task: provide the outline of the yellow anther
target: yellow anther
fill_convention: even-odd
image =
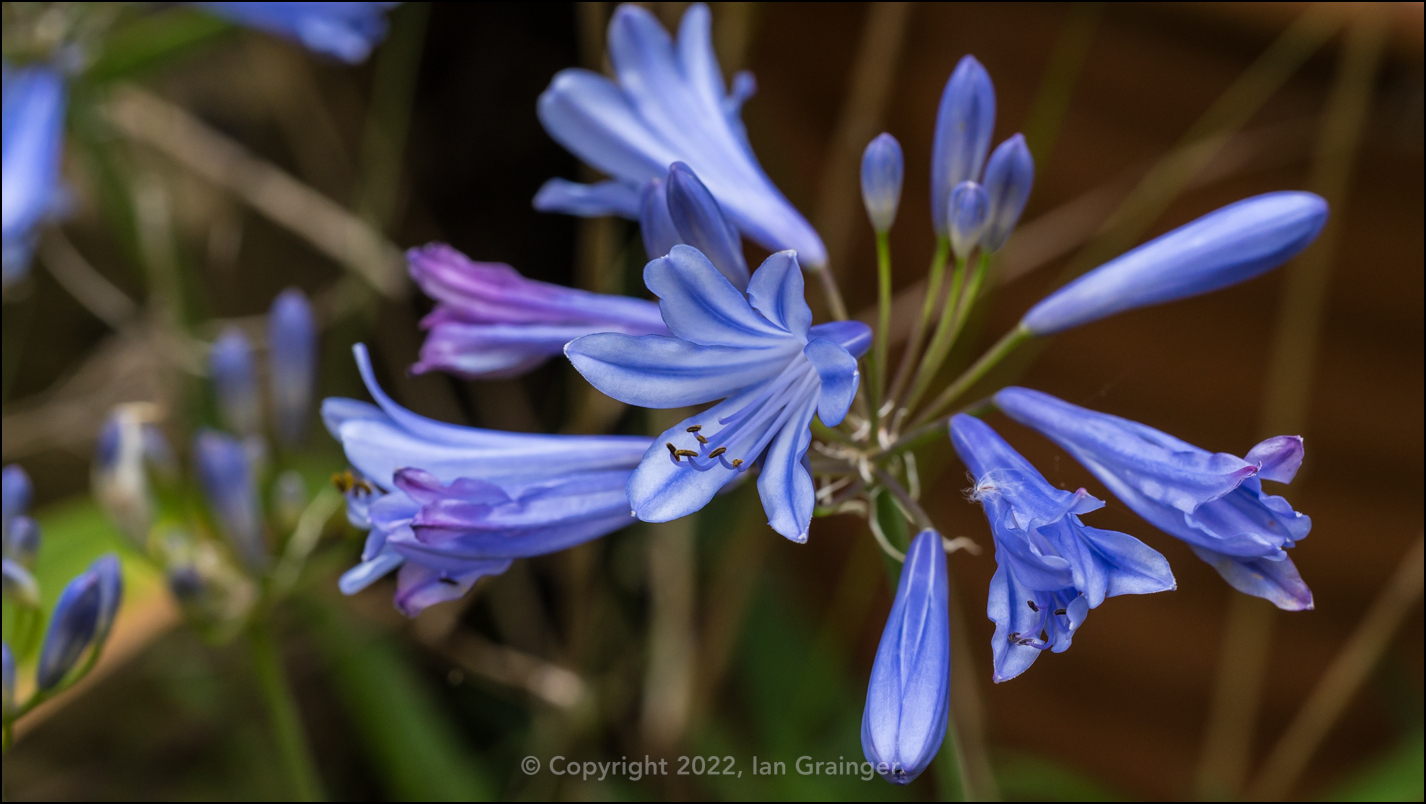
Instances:
[[[679,453],[678,449],[670,442],[666,442],[666,446],[670,453],[676,463],[680,462]]]
[[[709,453],[709,458],[716,458],[726,452],[726,447],[718,447]]]
[[[695,437],[700,444],[708,444],[708,439],[700,434],[695,433]]]
[[[680,449],[676,451],[675,456],[680,456],[687,457],[691,458],[698,457],[698,453],[696,451],[684,449]]]
[[[693,425],[686,428],[686,432],[693,433],[697,433],[702,429],[702,425]]]
[[[742,459],[735,458],[732,462],[733,466],[737,468],[741,467],[743,463]]]

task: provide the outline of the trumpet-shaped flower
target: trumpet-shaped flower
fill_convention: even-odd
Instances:
[[[62,198],[60,175],[66,96],[64,80],[58,72],[48,67],[36,66],[14,71],[5,66],[3,80],[3,125],[0,129],[0,159],[3,163],[3,202],[0,206],[0,237],[3,241],[3,263],[0,281],[6,286],[19,279],[27,272],[36,237],[35,228],[55,212]]]
[[[666,332],[656,305],[646,300],[594,293],[527,279],[508,265],[475,262],[445,244],[431,244],[407,252],[410,274],[424,292],[437,301],[436,307],[420,324],[429,331],[414,372],[439,370],[470,378],[514,376],[528,370],[560,353],[566,343],[585,334],[607,331],[641,334]]]
[[[950,223],[949,203],[952,189],[964,181],[978,181],[988,153],[994,127],[996,100],[992,82],[985,68],[972,56],[967,55],[961,59],[944,88],[939,107],[933,143],[931,184],[932,188],[931,208],[934,228],[938,234],[947,235]]]
[[[337,397],[323,402],[323,420],[362,477],[347,488],[348,516],[355,526],[370,530],[361,563],[342,578],[341,589],[350,595],[400,566],[396,606],[411,616],[432,603],[460,596],[481,576],[503,572],[513,559],[552,552],[611,532],[632,523],[625,486],[651,441],[641,437],[544,435],[500,432],[440,423],[417,415],[397,405],[378,387],[365,349],[359,344],[354,350],[362,376],[377,405]]]
[[[268,341],[270,393],[276,433],[285,444],[296,445],[303,438],[311,411],[313,386],[315,382],[317,342],[316,326],[311,305],[300,289],[289,288],[278,295],[271,306],[268,319]]]
[[[675,43],[650,11],[627,3],[617,8],[609,24],[608,47],[616,81],[584,69],[568,69],[558,73],[537,104],[540,120],[551,136],[590,165],[611,176],[623,189],[606,185],[577,192],[563,179],[545,187],[536,198],[537,208],[586,214],[590,198],[606,209],[637,210],[640,191],[647,181],[663,178],[672,162],[685,162],[697,174],[741,233],[772,250],[793,249],[808,267],[820,267],[827,261],[826,248],[815,231],[771,182],[752,153],[739,117],[741,105],[754,89],[751,77],[735,79],[732,94],[727,93],[711,42],[709,9],[697,3],[686,11]]]
[[[1052,487],[1040,473],[983,421],[961,413],[953,418],[950,427],[952,443],[975,479],[970,498],[982,504],[990,524],[996,549],[997,571],[992,578],[987,613],[996,626],[992,644],[995,682],[1007,681],[1025,671],[1044,650],[1065,651],[1090,610],[1112,595],[1152,593],[1176,588],[1166,558],[1130,535],[1083,526],[1078,516],[1101,508],[1105,504],[1081,489],[1073,493]]]
[[[996,405],[1010,417],[1040,432],[1065,449],[1129,507],[1159,529],[1188,543],[1198,556],[1213,566],[1228,583],[1245,593],[1267,599],[1285,610],[1311,609],[1312,595],[1285,551],[1310,532],[1310,518],[1295,511],[1285,499],[1263,492],[1261,479],[1290,482],[1304,458],[1301,437],[1279,436],[1260,442],[1243,459],[1226,453],[1212,453],[1136,422],[1082,408],[1036,391],[1011,386],[995,394]]]
[[[310,50],[353,64],[365,61],[371,51],[386,36],[387,26],[385,12],[400,4],[396,2],[200,2],[195,4],[216,14],[252,28],[299,42]]]
[[[940,535],[929,529],[917,535],[905,557],[893,605],[878,648],[868,688],[861,735],[865,758],[888,782],[900,785],[909,784],[930,764],[945,737],[949,711],[950,665],[950,635],[948,611],[948,573]]]
[[[122,575],[118,558],[112,554],[107,554],[95,560],[86,571],[72,579],[62,592],[53,610],[40,653],[37,669],[37,685],[43,691],[58,685],[90,646],[96,651],[101,649],[115,618],[122,596]]]
[[[1023,328],[1036,335],[1047,335],[1125,311],[1203,294],[1253,278],[1291,259],[1314,240],[1326,222],[1328,210],[1325,200],[1309,192],[1285,191],[1259,195],[1230,204],[1144,244],[1096,268],[1052,293],[1029,311],[1020,322]]]
[[[860,382],[856,358],[865,352],[871,341],[869,328],[859,322],[835,322],[812,327],[796,255],[789,251],[772,254],[752,276],[744,295],[697,249],[681,245],[645,266],[645,285],[659,297],[660,310],[672,336],[589,335],[570,343],[565,351],[577,369],[598,389],[619,401],[651,408],[674,408],[724,400],[664,432],[649,449],[628,484],[629,499],[638,518],[658,522],[679,518],[700,509],[724,486],[762,460],[758,487],[771,527],[791,539],[805,542],[814,504],[812,477],[805,465],[813,414],[832,427],[843,419]]]

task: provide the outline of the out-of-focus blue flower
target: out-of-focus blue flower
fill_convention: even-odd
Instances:
[[[865,149],[861,165],[861,186],[863,201],[874,230],[880,233],[888,232],[893,225],[898,209],[902,188],[904,169],[902,149],[897,140],[888,133],[882,133],[872,140]]]
[[[771,527],[791,539],[805,542],[814,504],[812,478],[804,463],[814,413],[829,427],[841,422],[855,394],[859,379],[856,359],[870,346],[870,329],[859,322],[836,322],[813,327],[796,256],[790,250],[771,255],[753,275],[744,295],[696,249],[682,245],[645,266],[645,284],[660,298],[659,308],[672,336],[589,335],[570,343],[565,350],[575,367],[601,392],[626,403],[653,408],[673,408],[725,400],[665,431],[649,449],[629,483],[629,498],[639,519],[658,522],[679,518],[700,509],[724,486],[763,458],[758,487]]]
[[[1131,535],[1084,526],[1078,516],[1103,507],[1104,503],[1080,489],[1073,493],[1052,487],[1040,473],[983,421],[961,413],[953,418],[949,429],[953,445],[975,478],[971,498],[981,503],[991,527],[996,548],[997,570],[991,582],[987,613],[997,626],[992,643],[995,682],[1007,681],[1025,671],[1045,649],[1063,653],[1089,612],[1111,595],[1152,593],[1176,588],[1167,559]]]
[[[931,208],[935,232],[945,236],[950,223],[949,204],[952,189],[962,182],[978,180],[988,152],[994,127],[996,101],[992,82],[986,70],[973,56],[967,55],[961,59],[944,88],[940,103],[934,137],[931,180],[932,188]]]
[[[949,234],[953,252],[958,259],[966,259],[979,243],[986,229],[990,211],[989,198],[983,186],[973,181],[964,181],[957,185],[951,192],[949,204]]]
[[[253,352],[250,341],[241,329],[231,325],[223,331],[213,345],[209,357],[209,369],[221,418],[225,426],[238,433],[249,436],[258,432],[261,422],[261,402]]]
[[[992,154],[986,167],[983,183],[989,198],[989,219],[979,245],[987,252],[994,252],[1003,247],[1020,218],[1032,189],[1034,174],[1034,162],[1022,135],[1017,133],[997,147]]]
[[[40,543],[40,530],[38,524],[25,514],[31,501],[32,485],[23,468],[14,464],[5,467],[0,474],[0,497],[3,501],[3,512],[0,516],[0,533],[3,537],[3,565],[0,569],[0,574],[3,578],[3,595],[17,604],[33,608],[39,605],[39,585],[31,573]]]
[[[1047,335],[1131,309],[1203,294],[1253,278],[1291,259],[1315,239],[1327,220],[1328,204],[1314,193],[1285,191],[1259,195],[1230,204],[1140,246],[1068,283],[1032,308],[1023,318],[1020,326],[1037,335]]]
[[[16,666],[14,657],[8,643],[0,643],[0,711],[7,720],[15,709]]]
[[[0,532],[4,533],[7,539],[14,519],[27,511],[32,499],[33,489],[31,482],[23,468],[16,464],[11,464],[0,470]]]
[[[145,549],[153,518],[153,501],[147,466],[160,470],[160,475],[176,473],[176,460],[167,441],[153,422],[157,415],[153,405],[146,403],[124,403],[114,408],[99,433],[91,476],[91,488],[97,501],[116,524],[140,549]]]
[[[54,213],[62,198],[60,173],[66,100],[66,89],[62,76],[51,67],[35,66],[13,71],[6,65],[3,77],[3,119],[0,123],[0,160],[3,164],[3,200],[0,204],[0,237],[3,241],[3,264],[0,268],[0,281],[7,287],[27,272],[36,237],[36,226]]]
[[[364,347],[354,349],[361,374],[378,406],[339,397],[323,401],[323,418],[330,432],[341,441],[349,461],[363,477],[346,490],[348,519],[357,527],[370,530],[361,563],[342,577],[341,591],[350,595],[400,566],[396,605],[412,617],[427,605],[463,595],[480,576],[503,572],[514,558],[550,552],[614,531],[632,522],[625,486],[651,441],[647,438],[616,436],[576,436],[509,433],[445,424],[421,417],[395,404],[377,385]]]
[[[37,670],[37,685],[42,690],[49,690],[60,683],[88,648],[101,649],[118,609],[122,595],[122,575],[118,558],[112,554],[107,554],[95,560],[86,571],[72,579],[62,592],[52,613],[40,653]]]
[[[508,265],[475,262],[449,246],[435,243],[406,252],[411,276],[438,305],[420,324],[429,331],[413,372],[439,370],[470,378],[515,376],[560,353],[566,343],[591,332],[613,331],[640,334],[666,331],[655,304],[641,299],[594,293],[527,279]]]
[[[996,393],[995,404],[1012,418],[1042,433],[1070,453],[1130,508],[1159,529],[1188,543],[1197,555],[1215,567],[1228,583],[1246,594],[1262,597],[1287,610],[1312,609],[1312,595],[1285,551],[1310,532],[1310,518],[1295,511],[1285,499],[1263,492],[1261,478],[1286,483],[1294,477],[1304,455],[1300,436],[1278,436],[1259,443],[1243,459],[1226,453],[1212,453],[1139,423],[1079,407],[1037,391],[1012,386]]]
[[[41,532],[38,523],[30,517],[24,515],[13,518],[9,531],[6,535],[4,545],[4,554],[5,558],[15,561],[27,569],[33,569],[41,541]]]
[[[559,72],[538,102],[539,118],[552,137],[589,164],[614,178],[628,189],[622,194],[607,186],[587,193],[601,199],[601,210],[612,210],[615,195],[636,215],[638,195],[646,182],[664,177],[672,163],[680,161],[692,167],[742,234],[772,250],[795,249],[803,265],[820,268],[827,261],[826,249],[817,233],[770,181],[750,149],[739,116],[742,102],[754,90],[751,77],[735,79],[732,94],[725,92],[721,72],[711,45],[709,8],[695,3],[684,15],[676,44],[649,11],[627,3],[616,9],[609,26],[608,49],[618,83],[589,70],[569,69]],[[557,185],[547,185],[535,201],[540,209],[586,214],[586,204],[572,193],[570,184],[559,179]]]
[[[0,588],[5,598],[21,606],[35,608],[40,604],[38,583],[29,570],[16,561],[6,557],[0,564]]]
[[[894,601],[878,648],[868,688],[861,733],[865,757],[887,781],[901,786],[910,783],[931,763],[944,739],[949,713],[950,657],[947,566],[940,535],[931,529],[917,535],[906,555]]]
[[[396,2],[201,2],[193,4],[243,25],[299,42],[310,50],[353,64],[364,62],[374,47],[385,37],[387,30],[385,12],[400,4]]]
[[[267,548],[264,541],[264,528],[259,497],[250,456],[242,442],[217,431],[201,430],[194,440],[194,464],[214,518],[221,532],[246,566],[253,571],[262,571],[267,563]]]
[[[301,443],[311,411],[317,354],[317,332],[312,308],[305,294],[299,289],[289,288],[278,295],[271,306],[268,321],[268,347],[272,406],[278,438],[289,446]]]

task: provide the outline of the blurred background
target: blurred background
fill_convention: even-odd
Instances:
[[[955,635],[957,689],[978,688],[995,779],[1006,799],[1234,798],[1246,794],[1308,700],[1342,700],[1283,795],[1292,798],[1422,798],[1423,626],[1420,590],[1386,623],[1371,616],[1423,531],[1423,95],[1422,4],[713,4],[714,41],[726,75],[750,68],[760,88],[743,115],[763,168],[823,235],[853,314],[872,320],[876,263],[855,172],[866,141],[885,129],[906,149],[906,186],[893,242],[898,303],[913,309],[934,241],[926,201],[936,101],[957,60],[972,52],[993,76],[999,105],[995,141],[1022,130],[1038,163],[1035,188],[989,304],[953,362],[963,366],[1050,288],[1131,246],[1235,199],[1275,189],[1311,189],[1328,197],[1335,215],[1326,236],[1287,269],[1213,295],[1126,314],[1063,334],[1005,366],[996,377],[1155,426],[1208,449],[1241,454],[1267,434],[1302,432],[1308,461],[1286,495],[1315,525],[1292,556],[1315,594],[1316,610],[1289,614],[1233,592],[1186,548],[1111,503],[1092,524],[1136,534],[1170,558],[1178,590],[1104,605],[1065,654],[1045,655],[1025,676],[993,686],[984,598],[994,559],[957,552],[950,565],[971,633]],[[349,350],[368,342],[382,383],[404,406],[441,420],[507,430],[647,433],[657,418],[602,405],[562,360],[515,380],[468,382],[437,374],[410,376],[430,302],[411,287],[395,251],[437,240],[541,280],[639,296],[643,249],[634,224],[535,213],[530,199],[548,177],[591,177],[537,123],[534,101],[560,68],[604,68],[603,31],[614,4],[405,4],[390,13],[390,33],[366,63],[352,67],[183,8],[157,7],[124,23],[101,71],[74,88],[64,166],[72,208],[23,281],[4,295],[4,460],[30,472],[46,541],[36,573],[53,590],[99,551],[123,551],[130,588],[103,663],[84,684],[22,720],[3,763],[6,799],[285,798],[247,653],[185,629],[159,575],[123,544],[88,496],[94,441],[106,412],[120,401],[159,401],[175,445],[212,413],[198,366],[172,341],[174,327],[210,341],[225,321],[259,329],[273,295],[295,284],[312,297],[322,327],[319,394],[365,398]],[[409,622],[392,608],[388,583],[342,599],[335,579],[360,553],[360,535],[337,520],[274,623],[327,797],[359,799],[940,798],[939,767],[908,788],[827,776],[677,776],[599,781],[520,772],[520,758],[718,757],[857,761],[864,688],[893,591],[862,519],[820,519],[808,545],[793,545],[768,529],[749,486],[679,524],[633,527],[570,551],[527,561]],[[990,544],[981,510],[963,499],[964,471],[945,442],[919,453],[924,504],[946,534]],[[1094,478],[1048,443],[997,415],[991,422],[1056,484],[1106,496]],[[314,486],[346,466],[337,443],[316,430],[299,464]],[[93,271],[143,310],[86,298],[83,271]],[[1323,687],[1332,667],[1370,655],[1363,683]],[[673,25],[687,4],[649,4]]]

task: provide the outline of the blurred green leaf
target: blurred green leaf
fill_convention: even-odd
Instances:
[[[1122,801],[1122,797],[1103,784],[1074,769],[1056,761],[1032,754],[998,753],[994,765],[996,779],[1005,800],[1099,801]]]
[[[474,801],[491,799],[497,790],[424,680],[408,660],[400,643],[392,637],[376,634],[352,620],[345,612],[331,603],[310,597],[302,599],[302,608],[318,646],[330,665],[336,694],[341,699],[356,728],[374,766],[386,783],[388,797],[400,800]]]
[[[101,54],[86,72],[85,77],[92,82],[104,82],[127,77],[161,64],[197,48],[233,29],[231,24],[215,16],[180,6],[175,6],[157,13],[140,16],[112,31],[106,40]]]
[[[1367,767],[1353,774],[1324,800],[1343,801],[1421,801],[1426,792],[1423,776],[1426,772],[1426,762],[1422,761],[1426,753],[1426,732],[1418,728],[1404,743],[1384,757],[1369,763]]]

